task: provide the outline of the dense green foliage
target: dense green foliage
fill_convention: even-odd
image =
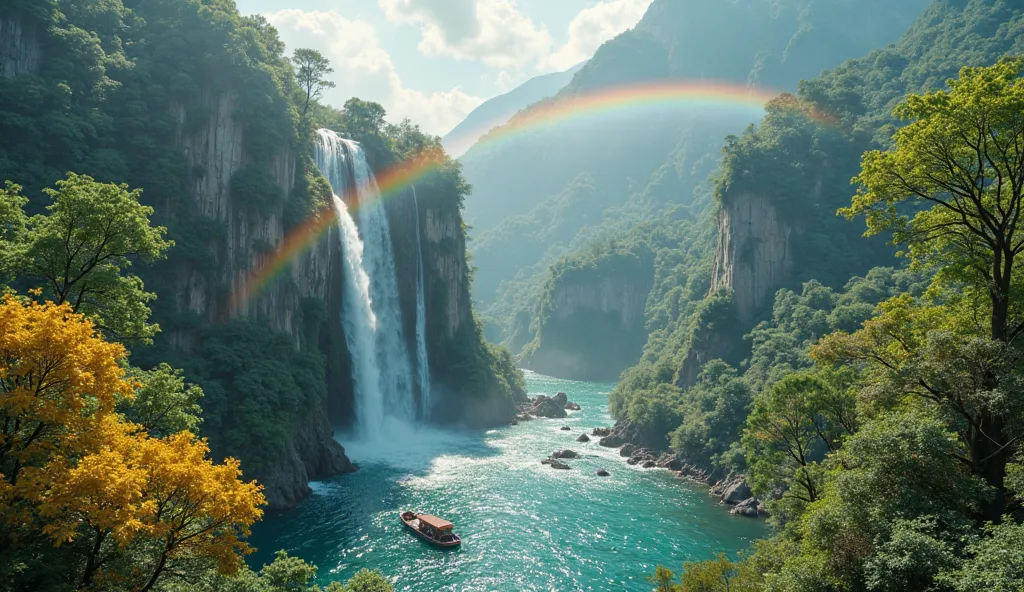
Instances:
[[[962,69],[945,91],[908,95],[893,112],[908,123],[893,134],[892,116],[856,110],[857,87],[880,69],[903,87],[867,90],[862,96],[889,110],[891,93],[937,83],[922,72],[946,73],[945,51],[959,60],[990,64],[1018,41],[1008,31],[1019,27],[1024,15],[1002,2],[936,3],[898,46],[849,64],[801,87],[802,100],[813,110],[823,106],[821,88],[837,92],[826,99],[849,108],[837,111],[855,144],[883,149],[865,152],[855,181],[861,189],[843,214],[866,217],[869,235],[888,232],[928,281],[921,284],[918,273],[872,270],[877,283],[854,279],[838,297],[816,282],[808,282],[799,297],[784,289],[777,294],[772,324],[763,323],[747,336],[753,348],[742,377],[752,395],[746,420],[723,438],[732,442],[731,451],[709,461],[722,469],[744,469],[753,492],[768,506],[778,532],[737,562],[689,563],[679,584],[666,569],[653,576],[664,590],[878,591],[915,590],[1019,590],[1024,582],[1019,553],[1021,490],[1018,442],[1024,428],[1024,405],[1020,393],[1020,274],[1014,266],[1020,240],[1014,233],[1022,202],[1021,163],[1022,61],[1013,58],[988,67]],[[743,141],[754,141],[769,123],[730,144],[719,197],[728,201],[737,171],[766,158],[803,165],[802,154],[814,159],[814,146],[789,154],[781,142],[747,151]],[[642,421],[644,401],[666,401],[662,392],[646,396],[636,387],[620,390],[624,416]],[[673,413],[653,418],[688,416],[662,402]],[[722,389],[715,402],[734,395]],[[759,175],[773,180],[767,166]]]

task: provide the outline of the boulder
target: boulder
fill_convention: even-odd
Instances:
[[[646,469],[655,467],[657,463],[653,460],[647,459],[649,460],[644,461],[642,465],[642,467]]]
[[[564,409],[568,401],[566,393],[562,392],[558,392],[555,396],[551,398],[551,401],[560,406]]]
[[[620,437],[616,436],[607,436],[599,439],[599,445],[605,447],[616,448],[621,446],[625,443]]]
[[[559,403],[555,400],[542,395],[537,396],[531,403],[526,412],[538,417],[553,418],[565,418],[567,414],[564,408],[564,403]]]
[[[568,426],[564,426],[560,428],[562,432],[563,431],[571,431],[571,428]]]
[[[606,477],[610,476],[610,473],[604,469],[599,469],[596,471],[596,475],[599,476]]]
[[[721,501],[726,504],[735,505],[752,497],[750,490],[745,480],[741,478],[728,486],[723,493],[721,497]]]
[[[682,469],[682,463],[680,459],[674,455],[666,453],[664,453],[657,459],[656,463],[658,467],[674,471],[678,471]]]
[[[546,464],[550,466],[554,469],[563,470],[569,470],[570,466],[558,460],[549,458],[541,461],[542,464]]]
[[[567,410],[578,411],[582,410],[581,409],[580,405],[574,402],[567,402],[564,408]]]
[[[566,449],[554,452],[551,457],[555,459],[574,459],[579,458],[579,454],[572,450]]]
[[[730,514],[752,517],[757,517],[759,514],[759,500],[755,497],[751,497],[738,503],[730,509]]]
[[[594,436],[602,437],[606,437],[611,435],[612,429],[610,428],[594,428],[591,433]]]
[[[578,442],[589,442],[590,438],[585,434],[581,434],[576,440]]]
[[[619,452],[620,456],[624,457],[628,457],[632,455],[636,448],[633,444],[627,443],[620,448]],[[602,446],[604,441],[602,440]]]
[[[630,456],[626,461],[628,465],[634,465],[639,464],[640,460],[639,458],[634,456]]]

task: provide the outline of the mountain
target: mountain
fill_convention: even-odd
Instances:
[[[618,244],[643,241],[659,250],[645,317],[651,334],[638,364],[624,372],[612,399],[619,418],[628,422],[645,414],[655,391],[664,387],[684,393],[700,383],[703,371],[716,359],[739,369],[760,367],[754,386],[811,364],[802,349],[833,329],[853,330],[873,314],[872,306],[832,313],[835,302],[821,296],[827,291],[848,289],[855,276],[870,274],[875,266],[897,264],[883,237],[863,238],[864,221],[848,221],[834,214],[838,208],[848,206],[855,191],[849,180],[859,172],[864,151],[887,147],[900,122],[891,113],[905,95],[941,88],[965,66],[987,66],[1002,57],[1024,53],[1024,5],[1000,0],[937,1],[928,6],[897,43],[872,51],[801,83],[799,94],[773,101],[763,122],[728,140],[723,161],[715,176],[714,201],[693,219],[693,231],[673,246],[655,238],[681,225],[666,212],[649,228],[637,227],[616,237]],[[769,348],[765,344],[775,326],[791,315],[806,336],[797,341],[776,338]],[[605,261],[614,251],[596,244],[566,259]],[[604,266],[591,272],[621,283],[632,280],[634,273]],[[805,309],[793,310],[795,293],[810,302]],[[880,299],[865,293],[850,294],[856,298]],[[559,290],[558,282],[551,282],[547,294]],[[546,321],[541,319],[539,332],[544,340]],[[827,121],[814,115],[828,112]],[[666,431],[653,430],[659,439]]]
[[[585,62],[565,71],[546,74],[532,78],[507,93],[489,99],[475,109],[456,127],[443,137],[442,142],[447,152],[455,157],[461,156],[482,136],[492,129],[505,123],[518,112],[543,99],[553,96],[570,81],[575,74],[584,66]]]
[[[666,204],[690,206],[720,158],[722,137],[739,133],[763,113],[735,107],[748,92],[762,89],[795,91],[798,81],[897,39],[927,4],[926,0],[903,2],[836,0],[818,2],[750,0],[723,2],[656,0],[636,27],[605,43],[558,95],[533,107],[572,115],[510,132],[499,130],[484,138],[460,159],[473,192],[466,202],[466,218],[473,228],[472,257],[477,269],[473,296],[483,309],[489,337],[518,347],[536,337],[536,323],[523,334],[523,312],[535,321],[540,318],[539,302],[549,266],[603,232],[658,211]],[[659,102],[649,95],[652,83],[729,84],[733,90],[718,91],[716,106],[695,107],[686,93]],[[598,111],[589,110],[595,101],[609,107]],[[617,371],[631,364],[631,359],[620,359]],[[530,109],[517,119],[529,121]]]

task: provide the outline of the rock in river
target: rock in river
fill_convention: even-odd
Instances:
[[[571,431],[571,428],[568,426],[564,426],[560,428],[562,432],[563,431]]]
[[[578,442],[589,442],[590,438],[585,434],[581,434],[576,440]]]
[[[604,437],[610,436],[612,429],[610,428],[593,428],[592,433],[593,436]]]
[[[610,476],[610,473],[604,469],[599,469],[596,471],[596,475],[599,476],[605,477]]]
[[[759,500],[755,497],[751,497],[740,502],[730,509],[730,514],[740,515],[750,517],[757,517],[759,514]]]
[[[627,443],[620,448],[619,452],[620,456],[624,457],[628,457],[632,455],[636,448],[633,444]],[[603,442],[605,440],[602,440],[602,445],[604,445]]]
[[[566,410],[579,411],[581,410],[581,406],[578,404],[574,402],[567,402],[565,406],[564,407]]]
[[[544,459],[540,463],[550,465],[553,469],[564,470],[569,470],[570,466],[558,460],[554,459]]]
[[[579,458],[579,454],[572,450],[566,449],[554,452],[550,457],[557,459],[574,459]]]

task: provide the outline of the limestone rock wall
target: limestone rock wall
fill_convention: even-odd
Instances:
[[[752,321],[757,310],[771,302],[776,291],[792,278],[793,270],[791,236],[794,230],[780,218],[774,205],[764,196],[748,193],[729,197],[719,216],[718,242],[713,271],[712,294],[723,289],[732,293],[738,319],[742,324]]]
[[[21,16],[16,14],[0,16],[0,76],[11,77],[35,73],[40,66],[42,58],[42,45],[38,33],[32,25],[26,24]]]
[[[274,330],[290,334],[297,348],[300,344],[300,329],[295,318],[303,298],[336,299],[330,288],[341,283],[332,277],[341,267],[331,263],[341,258],[332,228],[308,250],[293,260],[287,281],[277,281],[259,291],[259,272],[269,264],[266,254],[279,251],[285,238],[285,229],[278,211],[256,211],[242,202],[245,196],[234,196],[231,190],[232,175],[251,162],[244,145],[245,129],[234,117],[236,98],[231,92],[203,96],[199,106],[206,118],[202,125],[189,121],[190,113],[182,106],[174,107],[178,123],[177,140],[188,160],[191,194],[198,214],[222,223],[227,236],[209,243],[217,263],[216,275],[182,262],[175,270],[174,297],[178,310],[194,313],[212,323],[234,318],[262,319]],[[255,477],[265,485],[269,506],[274,509],[289,508],[309,494],[308,479],[326,477],[354,470],[342,447],[334,441],[325,406],[314,409],[304,421],[300,421],[273,468]],[[287,200],[291,199],[296,180],[296,155],[289,151],[279,154],[271,165],[273,176]],[[173,344],[185,353],[191,349],[195,335],[181,330],[170,337]]]

